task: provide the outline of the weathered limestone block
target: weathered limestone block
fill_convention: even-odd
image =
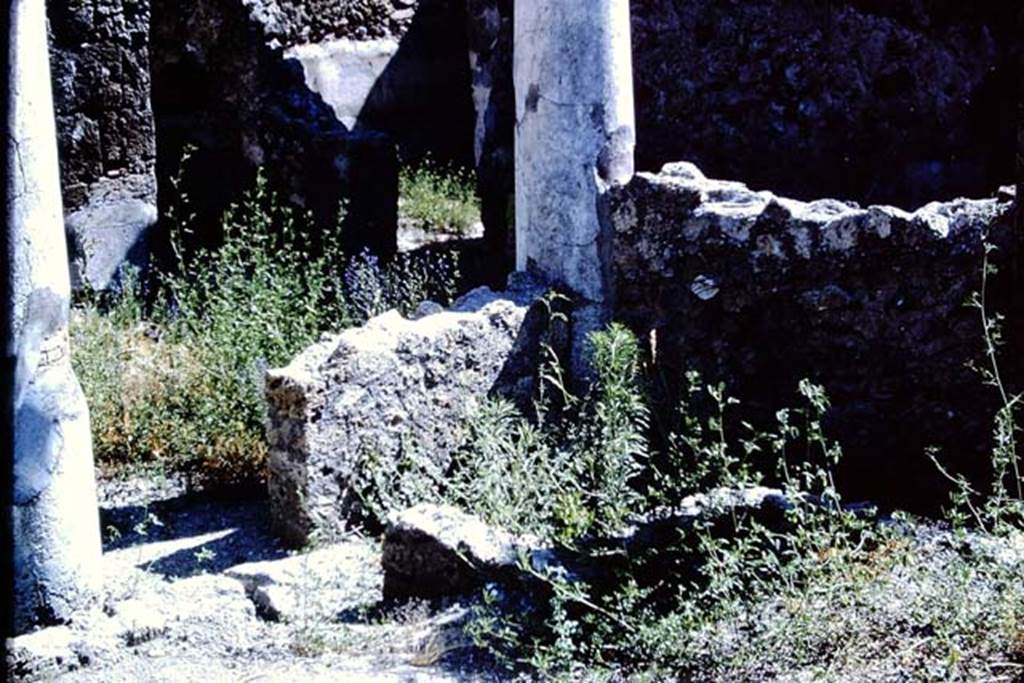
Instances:
[[[9,114],[5,123],[4,158],[6,183],[5,228],[8,232],[5,259],[9,301],[4,302],[10,332],[4,356],[14,362],[13,384],[3,390],[13,392],[14,424],[2,426],[14,434],[13,473],[10,519],[14,547],[3,549],[13,560],[14,632],[68,621],[72,613],[93,598],[100,582],[100,535],[88,409],[71,365],[68,338],[70,284],[64,236],[54,114],[47,47],[46,13],[44,0],[18,0],[12,5],[9,41]]]
[[[269,406],[269,485],[273,518],[278,531],[290,542],[302,544],[314,529],[333,530],[343,526],[356,501],[352,487],[355,470],[366,457],[400,458],[411,438],[418,453],[443,466],[461,440],[462,422],[486,395],[497,393],[515,398],[531,397],[545,319],[543,306],[535,302],[544,291],[524,280],[501,294],[482,287],[466,295],[448,310],[410,321],[393,311],[371,319],[365,326],[328,337],[302,353],[286,367],[268,372],[265,391]]]
[[[241,582],[262,617],[269,620],[286,622],[311,618],[316,615],[333,621],[339,613],[380,602],[381,589],[380,554],[369,543],[344,541],[339,543],[282,559],[241,564],[227,569],[223,574]]]
[[[520,572],[518,565],[520,555],[525,556],[539,545],[536,539],[520,538],[504,530],[489,526],[479,518],[451,506],[425,503],[393,514],[389,520],[383,545],[381,563],[384,570],[384,598],[413,596],[428,598],[458,595],[469,592],[488,581],[516,579]]]
[[[67,0],[48,3],[58,133],[65,204],[65,221],[72,265],[72,284],[104,289],[115,282],[118,269],[125,263],[146,266],[157,219],[156,134],[150,95],[150,69],[149,46],[150,8],[149,0]]]
[[[1015,249],[1008,238],[1012,191],[991,199],[931,203],[912,213],[883,205],[866,207],[828,199],[807,203],[752,190],[742,183],[707,179],[692,163],[668,164],[659,175],[639,174],[628,185],[611,192],[615,238],[616,316],[650,343],[667,377],[680,377],[684,368],[698,369],[709,382],[724,381],[747,409],[770,421],[773,409],[793,402],[797,381],[806,377],[825,385],[833,404],[828,424],[845,448],[844,472],[851,497],[877,499],[892,495],[908,504],[928,500],[942,483],[923,451],[936,444],[968,470],[977,469],[991,430],[991,394],[966,362],[983,363],[979,312],[963,305],[981,286],[980,268],[986,240],[1003,247],[991,255],[995,262],[1007,263]],[[989,281],[989,305],[1015,320],[1021,301],[998,276]],[[1006,376],[1017,377],[1020,363],[1006,354]]]

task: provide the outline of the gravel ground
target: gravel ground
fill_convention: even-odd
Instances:
[[[230,492],[209,496],[187,495],[180,481],[141,477],[126,481],[101,481],[100,492],[104,544],[105,596],[70,625],[37,632],[28,640],[19,638],[10,680],[109,681],[432,681],[493,680],[461,632],[466,609],[458,605],[383,605],[379,542],[353,535],[301,554],[289,553],[271,533],[266,497],[258,492]]]

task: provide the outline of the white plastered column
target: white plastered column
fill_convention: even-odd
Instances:
[[[516,235],[517,269],[534,271],[553,284],[567,288],[579,298],[573,320],[574,369],[581,369],[582,342],[586,334],[606,324],[612,304],[611,261],[611,231],[605,195],[610,187],[628,182],[634,171],[635,132],[629,0],[516,0],[514,23],[514,80],[516,104],[515,156],[516,174]]]
[[[14,472],[12,508],[15,631],[21,633],[43,625],[61,623],[94,598],[100,586],[101,545],[89,418],[84,396],[71,366],[68,339],[70,285],[61,196],[53,103],[50,80],[45,0],[13,0],[10,6],[9,67],[9,106],[5,132],[7,261],[12,285],[8,309],[12,317],[7,353],[16,358],[14,385]]]

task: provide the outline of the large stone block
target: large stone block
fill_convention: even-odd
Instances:
[[[487,395],[499,394],[526,401],[532,395],[547,317],[543,304],[537,302],[544,290],[524,280],[500,294],[483,287],[470,292],[445,311],[409,321],[393,310],[370,320],[365,326],[327,337],[302,353],[286,367],[267,372],[266,395],[269,407],[269,486],[275,528],[290,542],[303,543],[314,529],[333,530],[344,526],[357,501],[352,480],[365,457],[400,458],[411,438],[418,454],[443,467],[462,440],[463,422]]]

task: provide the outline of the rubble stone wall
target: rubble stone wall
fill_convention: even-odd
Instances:
[[[150,98],[149,0],[67,0],[47,3],[50,28],[51,68],[56,108],[65,219],[76,285],[86,280],[99,289],[108,285],[123,262],[130,261],[142,266],[146,259],[149,234],[156,222],[155,130]]]
[[[697,369],[708,382],[722,381],[761,419],[772,419],[769,411],[794,402],[798,380],[806,377],[824,385],[833,401],[828,427],[846,448],[850,489],[876,499],[935,500],[939,477],[923,452],[927,446],[939,446],[958,464],[978,472],[991,429],[994,394],[966,363],[984,363],[979,312],[963,305],[980,286],[985,241],[1004,247],[991,256],[1000,263],[1010,260],[1008,227],[1013,191],[1006,187],[997,198],[931,203],[912,213],[895,208],[822,200],[806,203],[750,189],[740,182],[709,180],[691,163],[667,165],[659,175],[638,174],[628,186],[612,191],[616,315],[650,343],[668,386],[680,387],[685,369]],[[988,295],[991,310],[1012,315],[1020,306],[1007,273],[990,281]],[[1005,358],[1007,377],[1014,376],[1014,358]]]
[[[637,128],[637,168],[653,172],[672,160],[689,159],[716,177],[732,178],[806,200],[824,196],[913,208],[932,200],[981,195],[1012,178],[1014,64],[1014,3],[990,0],[967,4],[956,0],[723,0],[632,0],[631,9]],[[505,229],[501,211],[487,212],[486,206],[502,207],[514,175],[511,156],[514,101],[511,95],[511,4],[498,0],[470,0],[470,36],[477,107],[478,164],[488,230],[500,235]]]

